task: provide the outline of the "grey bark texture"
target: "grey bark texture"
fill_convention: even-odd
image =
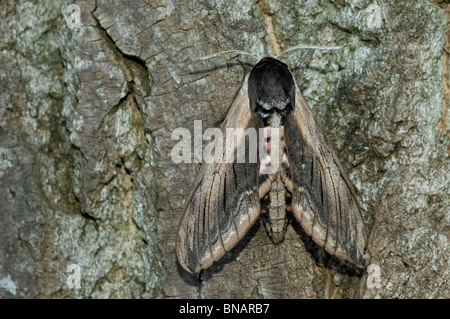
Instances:
[[[172,0],[150,1],[7,1],[2,1],[0,8],[0,225],[0,297],[11,298],[120,298],[323,298],[328,290],[334,298],[450,298],[450,180],[449,45],[447,28],[450,6],[444,1],[292,0],[268,1]],[[327,260],[296,225],[289,225],[284,243],[274,246],[259,222],[234,250],[197,277],[185,273],[176,262],[175,243],[177,224],[189,188],[199,164],[174,164],[169,153],[177,141],[171,139],[171,132],[178,127],[192,128],[194,120],[202,120],[204,130],[222,118],[254,61],[247,57],[228,56],[191,64],[193,58],[229,49],[241,49],[260,56],[301,44],[345,46],[341,50],[327,51],[300,50],[283,56],[354,185],[368,231],[372,267],[361,276],[348,271],[338,260]],[[75,24],[71,4],[76,4],[82,14],[79,28]],[[328,267],[332,276],[327,290]],[[75,275],[81,275],[78,288]]]

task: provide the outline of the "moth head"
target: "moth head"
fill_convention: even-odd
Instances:
[[[287,113],[292,109],[295,104],[295,91],[296,85],[293,77],[286,64],[277,59],[279,56],[301,49],[332,50],[340,49],[343,47],[299,45],[283,51],[274,57],[268,56],[261,59],[253,68],[247,78],[247,83],[249,101],[251,110],[256,113],[264,119],[266,119],[275,114],[281,115],[281,121]],[[202,61],[229,54],[250,56],[258,60],[258,57],[250,53],[238,50],[228,50],[220,52],[211,55],[193,59],[195,61]]]
[[[275,112],[279,113],[283,116],[290,111],[295,103],[295,82],[293,77],[286,64],[273,57],[265,57],[256,64],[251,71],[248,80],[248,93],[251,110],[259,115],[264,119],[268,117]]]

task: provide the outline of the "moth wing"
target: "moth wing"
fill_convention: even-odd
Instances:
[[[176,247],[178,261],[185,270],[191,273],[196,273],[210,266],[236,245],[258,218],[260,213],[260,204],[258,190],[258,177],[259,167],[257,161],[251,163],[247,160],[243,163],[237,163],[236,159],[230,163],[225,162],[227,151],[227,143],[223,143],[222,154],[222,161],[210,163],[203,163],[197,175],[185,205],[179,226]],[[247,91],[248,75],[241,89],[238,93],[229,110],[222,127],[222,135],[225,140],[226,128],[241,128],[245,130],[250,127],[259,128],[260,120],[250,111]],[[245,137],[237,138],[234,149],[236,156],[236,149],[239,143],[245,143]],[[250,148],[246,144],[246,160]],[[224,142],[216,138],[219,143]]]
[[[293,111],[285,117],[285,139],[291,174],[287,187],[292,194],[292,211],[295,218],[318,245],[322,246],[331,254],[348,261],[361,268],[366,266],[365,254],[366,244],[366,238],[363,221],[355,195],[347,176],[334,151],[327,141],[306,101],[298,88],[296,86],[296,103]]]

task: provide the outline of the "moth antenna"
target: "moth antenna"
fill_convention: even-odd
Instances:
[[[277,58],[282,55],[295,50],[304,49],[308,49],[327,50],[335,50],[343,48],[343,46],[313,46],[299,45],[285,50],[275,56]]]
[[[258,60],[259,58],[254,55],[243,51],[235,50],[226,50],[228,51],[223,51],[215,53],[211,55],[197,58],[192,58],[193,62],[203,61],[206,60],[221,56],[227,54],[232,54],[245,55],[250,56]]]

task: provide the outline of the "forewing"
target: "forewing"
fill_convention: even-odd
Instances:
[[[326,140],[306,101],[297,87],[296,89],[296,104],[292,112],[286,116],[285,125],[285,138],[288,157],[291,173],[288,189],[292,194],[292,208],[293,214],[306,232],[318,245],[322,246],[330,253],[342,259],[347,260],[361,268],[366,266],[365,254],[366,244],[366,238],[363,221],[355,195],[346,174],[332,148]]]
[[[203,163],[198,173],[185,206],[178,231],[177,244],[177,253],[178,261],[185,270],[192,273],[196,273],[208,267],[236,245],[239,240],[243,237],[259,216],[260,208],[258,189],[258,163],[248,163],[249,145],[246,145],[246,163],[237,163],[236,159],[231,163],[226,163],[227,144],[223,141],[222,161],[218,163]],[[250,110],[248,104],[247,83],[248,76],[231,106],[222,127],[222,134],[225,141],[226,128],[241,128],[245,130],[249,127],[259,128],[261,122]],[[245,138],[237,141],[236,146],[241,142],[245,142]]]

